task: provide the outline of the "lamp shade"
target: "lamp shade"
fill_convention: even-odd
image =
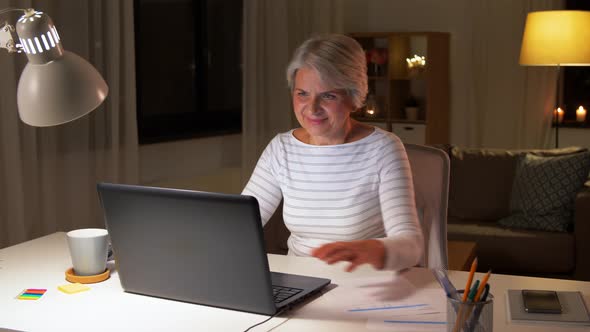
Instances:
[[[556,11],[541,11],[528,13],[526,20],[519,61],[520,65],[543,66],[585,66],[590,65],[590,11],[558,10]]]
[[[58,33],[50,17],[41,12],[30,9],[17,21],[17,34],[29,61],[22,73],[18,84],[17,101],[19,115],[22,121],[30,125],[41,127],[59,125],[76,119],[85,115],[98,107],[106,97],[108,93],[108,86],[96,69],[84,59],[73,53],[64,50]]]
[[[85,115],[98,107],[107,96],[108,88],[105,82],[93,66],[77,55],[65,50],[61,58],[46,64],[36,64],[28,63],[22,73],[18,84],[17,101],[19,115],[22,121],[30,125],[39,127],[59,125],[76,119]]]

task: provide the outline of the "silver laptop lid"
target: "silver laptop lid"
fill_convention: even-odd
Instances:
[[[125,291],[159,297],[238,310],[268,314],[273,314],[276,310],[272,297],[271,280],[264,242],[258,204],[255,198],[248,196],[221,194],[118,184],[100,183],[97,187],[103,208],[106,223],[111,239],[121,284]]]

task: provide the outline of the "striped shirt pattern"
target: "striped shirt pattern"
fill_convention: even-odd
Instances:
[[[410,167],[404,147],[399,138],[392,133],[376,128],[373,133],[362,139],[351,143],[322,146],[306,144],[293,137],[293,130],[277,135],[264,150],[251,177],[242,194],[252,196],[258,199],[263,225],[269,220],[283,197],[283,217],[285,224],[291,233],[288,243],[290,253],[300,256],[309,256],[311,249],[330,242],[378,238],[383,238],[387,251],[386,268],[395,269],[415,265],[421,257],[422,236],[416,212]]]

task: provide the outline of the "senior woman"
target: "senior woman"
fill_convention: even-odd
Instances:
[[[291,234],[288,240],[289,255],[314,256],[330,264],[341,261],[350,262],[346,270],[351,271],[361,264],[368,263],[378,269],[398,270],[416,265],[422,257],[423,239],[416,212],[411,171],[403,144],[394,134],[359,122],[351,118],[351,113],[362,107],[367,94],[366,55],[355,39],[342,35],[332,34],[309,38],[296,50],[287,70],[287,81],[291,91],[293,110],[301,127],[276,135],[264,150],[251,177],[242,194],[253,196],[258,200],[263,224],[267,222],[283,198],[283,219]]]

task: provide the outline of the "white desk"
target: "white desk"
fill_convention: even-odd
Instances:
[[[57,286],[67,283],[64,278],[64,271],[71,266],[65,233],[57,233],[0,250],[0,328],[31,331],[103,331],[114,330],[138,331],[242,331],[254,324],[264,320],[266,316],[226,310],[126,293],[122,291],[116,270],[106,282],[90,285],[91,291],[68,295],[57,290]],[[343,287],[336,287],[295,310],[290,311],[252,330],[255,331],[287,331],[367,331],[366,319],[358,319],[334,307],[334,298],[346,298],[347,294],[342,294],[348,286],[363,279],[386,278],[393,276],[393,272],[381,272],[365,267],[354,273],[342,272],[342,266],[328,266],[316,259],[273,255],[269,255],[271,270],[330,278],[334,283]],[[590,304],[590,282],[573,281],[498,275],[492,275],[490,281],[495,298],[494,307],[494,331],[588,331],[589,328],[558,327],[547,325],[507,325],[505,309],[505,290],[509,288],[520,288],[570,290],[580,290]],[[439,288],[428,270],[416,268],[408,271],[405,277],[417,288]],[[38,301],[26,301],[14,299],[20,292],[28,288],[45,288],[49,290]],[[449,276],[457,286],[465,284],[467,272],[452,271]]]

